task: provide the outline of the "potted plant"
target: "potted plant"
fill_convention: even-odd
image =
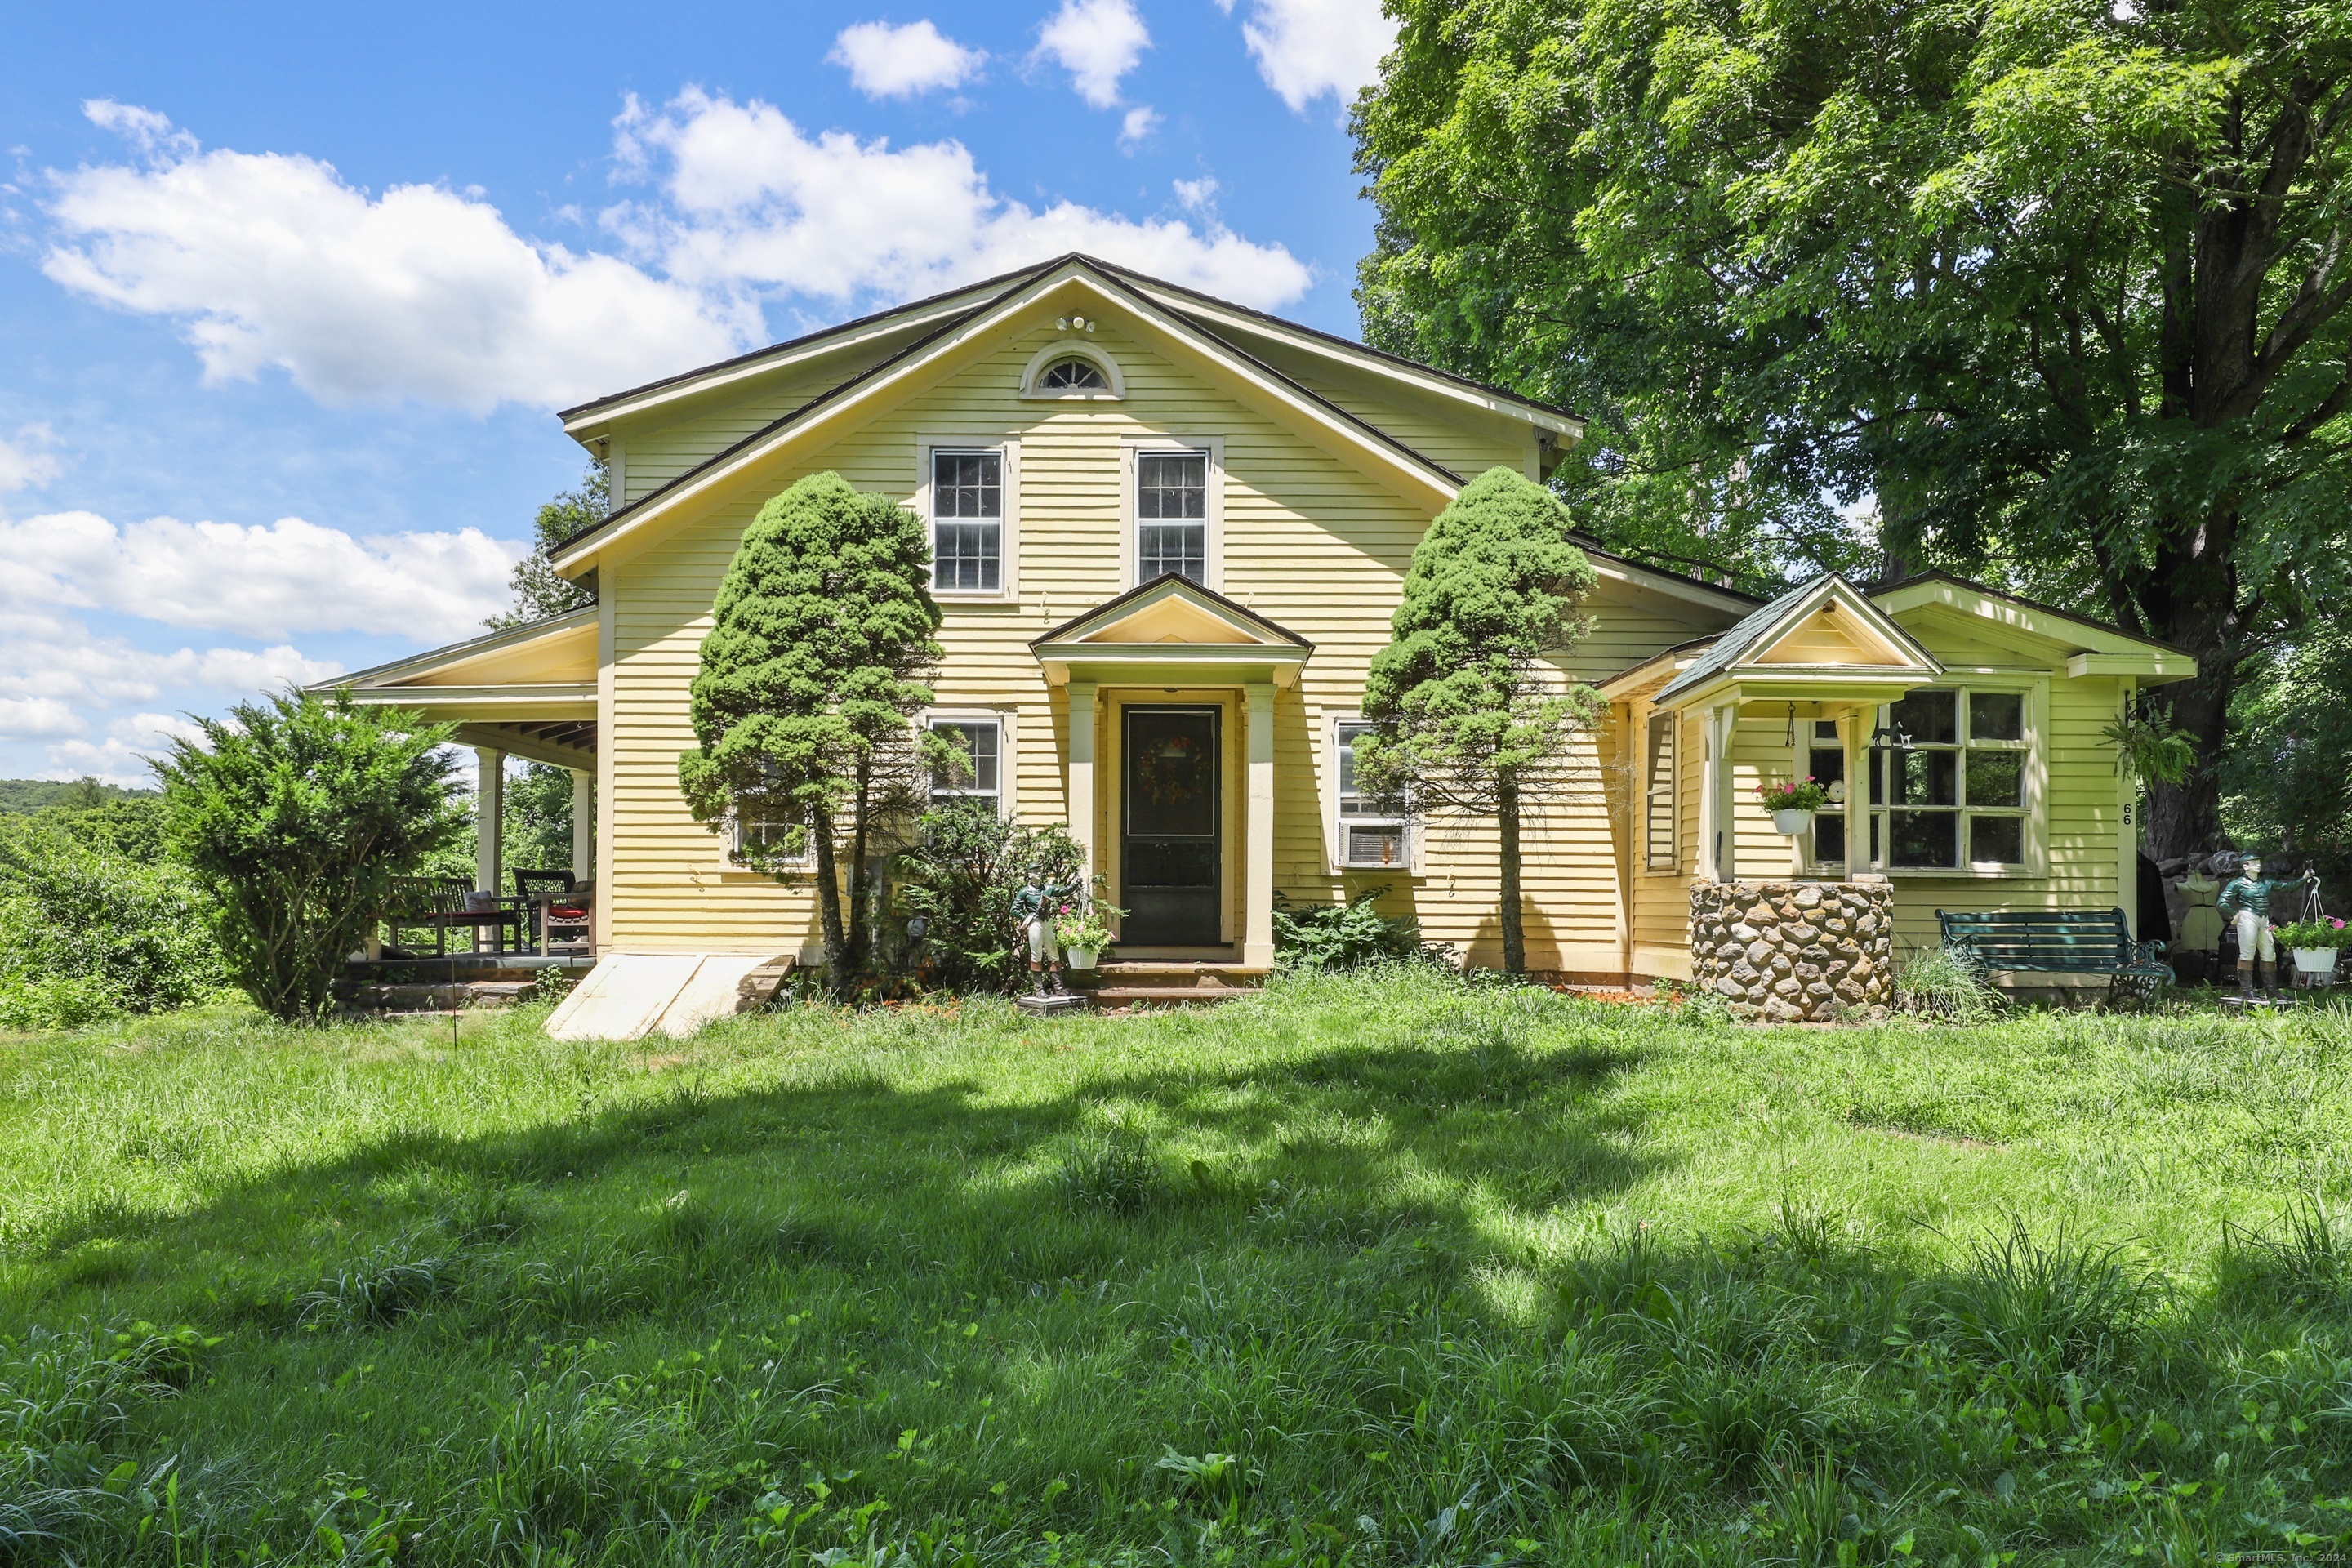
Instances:
[[[1062,951],[1067,968],[1085,971],[1095,967],[1103,952],[1112,946],[1114,939],[1108,923],[1110,919],[1123,917],[1127,911],[1111,905],[1094,890],[1065,901],[1058,909],[1054,922],[1055,940]],[[1095,879],[1098,888],[1102,878]]]
[[[2352,944],[2352,932],[2347,932],[2347,921],[2331,917],[2316,917],[2286,923],[2274,928],[2278,945],[2293,950],[2296,969],[2309,976],[2332,975],[2336,969],[2340,948]]]
[[[1830,790],[1811,774],[1800,781],[1759,784],[1755,793],[1771,816],[1776,833],[1794,837],[1811,828],[1814,813],[1830,801]]]

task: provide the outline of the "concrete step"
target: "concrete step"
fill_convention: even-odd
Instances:
[[[1136,962],[1102,964],[1091,970],[1065,970],[1065,979],[1074,989],[1098,990],[1143,988],[1157,992],[1190,989],[1251,989],[1262,984],[1269,973],[1264,968],[1225,963]]]

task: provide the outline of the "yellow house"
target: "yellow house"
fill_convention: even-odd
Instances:
[[[1352,794],[1349,756],[1361,687],[1422,530],[1471,477],[1497,463],[1542,479],[1582,432],[1572,414],[1076,255],[570,409],[563,427],[608,467],[614,511],[553,555],[557,571],[596,587],[594,607],[347,678],[357,697],[458,721],[493,779],[506,752],[572,767],[599,953],[814,954],[813,898],[734,864],[731,840],[691,820],[676,782],[698,647],[740,533],[766,499],[824,468],[913,508],[932,528],[943,649],[929,724],[959,727],[980,761],[970,789],[1024,820],[1068,822],[1129,917],[1119,956],[1248,971],[1271,964],[1276,898],[1319,902],[1370,887],[1475,964],[1499,960],[1494,833],[1486,822],[1382,820]],[[1585,544],[1600,577],[1585,605],[1592,628],[1560,665],[1606,695],[1608,720],[1579,752],[1570,788],[1526,832],[1528,963],[1577,982],[1688,975],[1689,890],[1694,879],[1885,873],[1907,940],[1932,940],[1935,909],[2133,904],[2133,795],[2100,731],[2137,688],[2193,674],[2185,654],[2094,621],[1935,574],[1869,587],[1827,577],[1771,604]],[[1872,779],[1796,838],[1776,835],[1753,786],[1805,773],[1837,781]]]

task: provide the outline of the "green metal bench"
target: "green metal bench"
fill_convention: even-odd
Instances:
[[[2109,1005],[2144,1005],[2175,979],[2174,970],[2159,959],[2167,944],[2159,941],[2134,941],[2122,909],[2106,910],[2021,910],[1977,912],[1937,911],[1944,942],[1981,973],[1991,972],[2104,974],[2109,978]]]

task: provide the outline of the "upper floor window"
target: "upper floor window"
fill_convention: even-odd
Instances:
[[[1203,586],[1207,584],[1209,453],[1202,451],[1143,451],[1137,457],[1137,582],[1144,584],[1166,574],[1178,574]]]
[[[929,796],[935,806],[955,799],[982,799],[1001,809],[1003,792],[1002,722],[992,719],[940,719],[931,721],[929,728],[961,743],[967,760],[962,768],[934,772]]]
[[[1037,390],[1047,392],[1066,391],[1107,392],[1110,390],[1108,380],[1097,365],[1087,358],[1073,356],[1052,362],[1035,380]]]
[[[1002,591],[1004,496],[1003,453],[992,450],[965,451],[940,449],[931,453],[930,500],[935,590],[964,593]]]

